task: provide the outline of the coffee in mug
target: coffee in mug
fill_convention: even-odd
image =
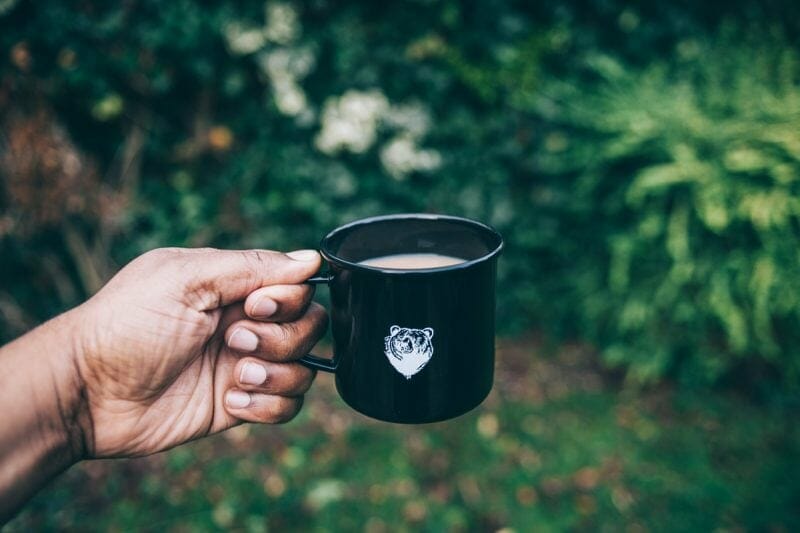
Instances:
[[[348,405],[367,416],[386,421],[404,423],[424,423],[445,420],[464,414],[480,404],[492,389],[494,368],[495,286],[497,260],[503,246],[502,237],[489,226],[469,219],[441,215],[406,214],[375,217],[354,222],[334,230],[321,241],[321,254],[328,264],[328,271],[307,281],[328,284],[331,296],[330,316],[333,339],[333,359],[307,355],[299,361],[312,368],[334,373],[337,391]]]
[[[398,254],[371,258],[358,263],[362,265],[391,269],[410,270],[442,267],[454,265],[465,262],[464,259],[432,253],[413,253],[409,254]]]

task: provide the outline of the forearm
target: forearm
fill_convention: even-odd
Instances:
[[[88,410],[85,408],[82,383],[74,360],[79,341],[76,332],[80,325],[77,309],[48,322],[0,349],[0,410],[4,415],[4,422],[0,427],[0,525],[6,521],[40,488],[49,480],[86,455],[85,429]]]

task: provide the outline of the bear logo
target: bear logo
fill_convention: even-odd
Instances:
[[[385,338],[385,354],[392,365],[399,373],[409,379],[421,370],[429,361],[433,354],[432,338],[435,331],[431,328],[418,329],[404,328],[394,325],[390,329],[390,335]]]

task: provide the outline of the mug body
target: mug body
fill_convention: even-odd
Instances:
[[[502,246],[502,238],[490,227],[467,219],[435,215],[392,215],[358,221],[333,231],[322,242],[322,254],[330,264],[331,317],[337,390],[346,403],[361,413],[380,420],[403,423],[422,423],[444,420],[463,414],[480,404],[490,391],[493,384],[495,287],[497,258]],[[360,261],[387,254],[434,253],[462,258],[464,262],[453,266],[418,270],[385,269],[360,265]]]

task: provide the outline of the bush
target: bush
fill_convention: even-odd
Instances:
[[[586,66],[601,80],[594,91],[564,89],[564,130],[550,132],[538,157],[538,169],[553,179],[560,230],[546,251],[558,264],[557,276],[568,287],[564,293],[550,295],[564,315],[580,323],[579,331],[602,347],[606,362],[629,367],[632,379],[648,381],[678,372],[683,379],[711,382],[744,363],[758,362],[780,369],[786,382],[797,383],[800,376],[800,321],[800,279],[797,275],[800,214],[800,55],[781,40],[739,43],[740,35],[724,33],[713,42],[686,41],[679,46],[675,63],[658,62],[641,71],[628,69],[607,56],[589,56]]]
[[[780,371],[789,383],[797,383],[798,281],[793,280],[798,234],[798,51],[796,17],[772,14],[773,8],[795,13],[795,4],[747,2],[632,7],[605,1],[575,2],[552,7],[505,2],[326,3],[259,2],[206,4],[185,0],[165,4],[149,0],[121,5],[0,1],[0,47],[11,61],[0,66],[0,342],[92,294],[119,266],[146,249],[163,245],[289,248],[314,246],[330,228],[355,218],[388,212],[435,211],[474,217],[496,225],[509,241],[500,269],[498,304],[503,333],[536,327],[562,338],[579,336],[596,344],[610,364],[625,365],[634,381],[650,381],[673,374],[689,381],[712,382],[744,363]],[[758,29],[748,41],[736,29],[747,24]]]

